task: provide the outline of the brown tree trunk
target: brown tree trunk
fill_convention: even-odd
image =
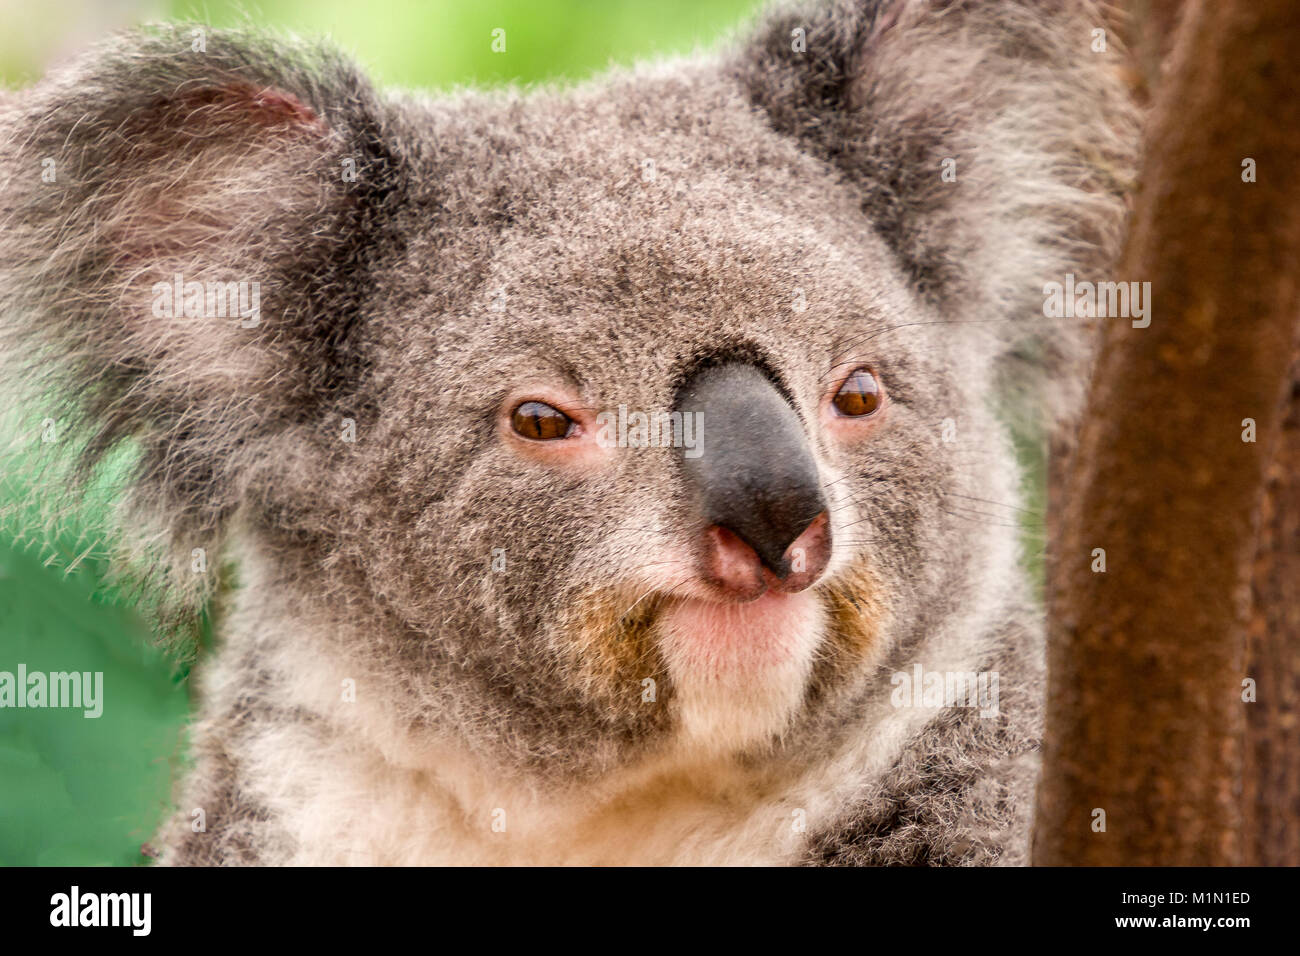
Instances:
[[[1151,282],[1151,326],[1135,329],[1125,318],[1101,318],[1102,340],[1090,396],[1066,484],[1049,574],[1048,720],[1035,835],[1036,864],[1234,864],[1250,859],[1242,788],[1250,704],[1243,702],[1252,581],[1265,480],[1280,431],[1300,305],[1300,97],[1294,96],[1294,63],[1300,52],[1300,3],[1295,0],[1217,0],[1189,4],[1170,64],[1157,88],[1132,225],[1118,279]],[[1258,182],[1243,182],[1243,160],[1254,159]],[[1105,572],[1093,572],[1094,549],[1105,549]],[[1242,441],[1246,418],[1254,421],[1255,442]]]
[[[1255,681],[1256,702],[1247,707],[1247,749],[1243,791],[1246,832],[1245,862],[1257,865],[1300,865],[1300,356],[1293,357],[1291,384],[1281,435],[1268,474],[1252,591],[1254,607],[1249,628],[1247,676]]]

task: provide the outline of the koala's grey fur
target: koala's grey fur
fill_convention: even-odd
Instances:
[[[128,522],[157,547],[179,606],[202,597],[213,582],[188,572],[195,547],[235,569],[217,604],[218,650],[200,663],[202,698],[191,772],[160,842],[165,863],[677,862],[960,863],[1025,862],[1043,689],[1041,627],[1016,545],[1020,474],[998,403],[1009,389],[1051,418],[1070,409],[1086,347],[1080,327],[1042,318],[1043,282],[1105,272],[1119,234],[1134,121],[1112,58],[1089,49],[1098,11],[1085,3],[865,0],[786,7],[719,52],[613,73],[576,89],[464,93],[433,100],[377,94],[357,70],[330,50],[216,30],[196,53],[187,27],[128,32],[0,106],[0,291],[10,367],[84,435],[86,468],[128,439],[139,449]],[[672,449],[644,449],[583,475],[511,454],[493,424],[510,391],[538,379],[571,381],[592,408],[666,409],[689,370],[724,361],[754,362],[779,386],[803,421],[833,504],[834,560],[815,592],[823,621],[795,707],[732,693],[740,716],[698,716],[717,736],[682,742],[683,685],[666,661],[656,622],[670,594],[639,602],[643,570],[690,546],[702,530]],[[152,287],[180,272],[186,280],[260,281],[262,322],[154,317]],[[869,439],[844,445],[818,425],[826,388],[856,362],[877,369],[892,403]],[[999,673],[999,713],[894,706],[892,675],[925,670]],[[43,158],[54,158],[57,182],[41,182]]]

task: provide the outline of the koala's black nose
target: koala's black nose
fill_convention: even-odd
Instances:
[[[752,548],[764,565],[783,580],[792,570],[785,551],[826,508],[817,469],[798,416],[773,384],[755,367],[739,363],[709,367],[695,374],[679,391],[675,410],[700,415],[698,453],[687,450],[683,459],[686,475],[698,491],[704,516],[712,523],[732,532]]]

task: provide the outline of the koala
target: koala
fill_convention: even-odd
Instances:
[[[1134,116],[1113,58],[1089,48],[1101,15],[1091,4],[1006,0],[807,0],[770,9],[714,50],[613,71],[576,87],[385,95],[332,48],[240,30],[210,30],[197,50],[189,26],[142,27],[116,36],[0,105],[0,284],[7,383],[69,431],[67,495],[119,454],[124,550],[149,569],[160,628],[208,602],[216,640],[199,655],[190,763],[155,847],[162,864],[1025,864],[1044,692],[1042,620],[1017,530],[1026,479],[1012,444],[1016,420],[1043,435],[1075,409],[1089,353],[1085,327],[1044,317],[1043,283],[1107,269],[1121,234]]]

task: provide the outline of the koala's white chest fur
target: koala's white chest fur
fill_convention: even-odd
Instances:
[[[708,793],[694,787],[690,779],[675,774],[612,799],[596,792],[549,799],[480,775],[448,755],[437,773],[401,768],[381,760],[335,752],[325,756],[336,772],[316,780],[305,802],[289,796],[298,786],[284,777],[286,801],[281,810],[281,822],[295,838],[294,848],[281,862],[304,865],[667,864],[675,863],[730,864],[787,862],[797,851],[804,831],[806,810],[789,805],[784,793],[764,795],[749,790],[738,774],[731,797],[718,793],[716,774]]]
[[[243,752],[255,791],[249,795],[269,808],[290,839],[262,862],[301,865],[462,865],[511,864],[661,865],[666,864],[735,865],[788,863],[797,858],[810,831],[826,823],[869,767],[883,769],[913,728],[914,714],[898,714],[870,739],[789,780],[765,779],[728,761],[671,758],[595,787],[554,796],[488,773],[470,759],[449,749],[430,756],[428,769],[413,768],[345,736],[326,740],[302,727],[270,728],[254,737]]]

